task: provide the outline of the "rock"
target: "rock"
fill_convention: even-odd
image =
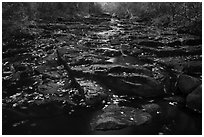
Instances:
[[[129,107],[126,107],[122,106],[122,107],[115,105],[109,105],[102,110],[102,112],[97,115],[96,116],[91,123],[92,130],[112,130],[121,129],[126,127],[135,125],[138,126],[146,123],[150,121],[152,117],[151,116],[150,114],[142,111],[142,110]]]
[[[184,40],[184,43],[187,45],[192,45],[190,46],[197,45],[203,44],[202,43],[202,39],[196,38],[198,39],[195,38],[193,39],[188,39]]]
[[[59,46],[58,51],[61,56],[64,55],[64,54],[69,52],[70,48],[69,46],[62,46],[64,47],[60,47]]]
[[[164,100],[174,102],[181,104],[185,104],[185,98],[178,96],[170,96],[172,97],[168,97],[164,98]]]
[[[138,58],[130,56],[125,56],[121,55],[121,56],[111,58],[108,60],[107,61],[107,62],[120,65],[144,65],[145,63],[138,59]]]
[[[60,79],[61,77],[60,73],[59,73],[56,71],[49,71],[42,74],[44,75],[42,76],[47,77],[51,79]]]
[[[190,62],[186,62],[184,65],[183,71],[188,74],[194,75],[197,74],[202,75],[202,61],[189,61]]]
[[[159,82],[154,79],[154,78],[143,75],[138,75],[136,74],[131,76],[129,75],[125,76],[109,74],[108,76],[102,76],[104,75],[99,76],[99,77],[106,86],[116,91],[116,94],[125,95],[134,95],[144,97],[154,97],[163,95],[164,91],[163,92],[163,88]]]
[[[177,46],[181,46],[182,45],[181,42],[182,41],[176,40],[169,42],[165,45],[172,47]]]
[[[150,103],[152,104],[148,104],[142,105],[142,107],[144,111],[151,114],[152,115],[156,115],[161,113],[161,109],[159,105],[154,103]]]
[[[195,88],[201,84],[201,81],[198,79],[188,75],[182,74],[184,75],[180,75],[178,81],[178,86],[182,93],[187,94],[188,94],[194,90]]]
[[[85,101],[87,105],[95,106],[102,103],[103,101],[107,99],[108,95],[106,91],[108,89],[104,89],[106,88],[104,87],[97,82],[92,80],[86,79],[82,79],[79,81],[78,79],[78,81],[80,85],[83,89],[85,93]]]
[[[124,72],[128,73],[132,73],[143,74],[149,76],[153,76],[152,70],[151,72],[150,70],[140,66],[127,66],[119,65],[115,65],[115,66],[110,68],[108,71],[108,73],[124,73]]]
[[[147,41],[142,41],[137,44],[142,45],[149,47],[155,47],[164,46],[164,44],[160,42],[149,40],[145,40]]]
[[[2,116],[4,120],[15,121],[19,121],[28,119],[28,115],[24,113],[18,111],[14,109],[7,108],[3,108],[2,111],[3,112]],[[8,118],[9,116],[9,120]]]
[[[39,92],[43,93],[44,94],[52,94],[60,92],[58,91],[60,87],[63,87],[58,84],[51,81],[50,82],[42,84],[41,83],[38,87]]]
[[[202,112],[202,85],[199,86],[192,92],[188,95],[186,99],[186,103],[187,107],[188,107],[196,111]]]
[[[113,56],[117,56],[121,55],[120,51],[115,49],[109,48],[100,48],[96,49],[96,52],[102,53],[103,55],[113,57]]]
[[[95,72],[95,73],[99,72],[103,72],[104,74],[111,73],[123,74],[126,73],[126,74],[129,73],[133,74],[134,73],[138,74],[145,75],[152,77],[153,75],[152,71],[151,71],[148,69],[144,67],[140,66],[127,66],[123,65],[111,64],[99,65],[101,64],[94,64],[96,65],[92,65],[88,68],[89,72],[90,70]]]
[[[44,58],[43,61],[45,61],[45,65],[51,67],[57,67],[58,65],[57,56],[56,52],[53,53]]]

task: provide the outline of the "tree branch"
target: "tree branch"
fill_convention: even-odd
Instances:
[[[73,75],[73,73],[71,69],[66,62],[67,61],[64,61],[60,55],[58,50],[55,51],[57,51],[57,55],[58,61],[61,65],[63,65],[65,69],[68,73],[68,75],[71,81],[71,85],[77,89],[78,89],[80,94],[81,94],[83,98],[85,98],[84,91],[81,87],[80,85],[76,80]]]

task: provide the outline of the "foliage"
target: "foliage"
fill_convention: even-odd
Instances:
[[[3,2],[2,11],[3,39],[20,34],[24,35],[27,31],[27,27],[32,21],[36,21],[42,19],[48,21],[54,21],[58,18],[71,19],[83,16],[91,15],[96,14],[100,14],[104,12],[108,12],[115,15],[120,18],[139,18],[144,21],[152,21],[153,24],[160,26],[171,25],[175,26],[181,24],[185,26],[191,25],[196,22],[202,21],[202,3],[196,2],[190,2],[186,3],[182,2],[166,2],[162,3],[154,2],[133,2],[135,3],[129,2],[114,3],[108,2],[98,2],[100,3],[92,2],[41,2],[40,3],[34,2],[27,3],[25,2]]]

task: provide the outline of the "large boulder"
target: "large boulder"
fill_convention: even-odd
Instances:
[[[184,75],[180,75],[178,81],[178,87],[182,93],[187,94],[188,94],[194,90],[195,88],[201,84],[201,81],[198,79],[188,75],[182,74]]]
[[[153,72],[150,70],[144,67],[140,66],[127,66],[123,65],[111,64],[94,64],[96,65],[91,65],[88,69],[87,67],[88,71],[94,71],[96,73],[101,72],[101,73],[103,72],[105,74],[112,73],[117,74],[115,73],[120,74],[132,74],[136,73],[137,74],[146,75],[151,77],[153,76]]]
[[[187,96],[186,101],[187,107],[188,107],[196,111],[197,111],[201,112],[202,110],[202,85],[199,86],[191,93]]]
[[[129,75],[126,76],[120,75],[109,74],[108,76],[104,76],[102,75],[99,77],[106,86],[112,89],[117,93],[115,94],[124,95],[129,95],[145,97],[156,97],[160,96],[164,94],[163,88],[162,86],[158,81],[151,77],[143,75],[138,75],[136,74],[131,76]]]
[[[96,116],[91,123],[91,126],[92,130],[104,130],[104,131],[108,130],[112,130],[121,129],[130,126],[134,126],[134,125],[138,126],[146,123],[150,121],[151,119],[151,115],[148,113],[142,111],[142,110],[129,107],[126,107],[122,106],[122,107],[115,105],[109,105],[102,110],[102,112],[97,115]]]

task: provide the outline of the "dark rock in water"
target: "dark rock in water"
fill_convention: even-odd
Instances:
[[[198,86],[201,84],[201,81],[198,79],[188,75],[180,75],[178,81],[178,86],[182,93],[187,94],[191,92]]]
[[[180,91],[176,90],[178,89],[176,83],[177,79],[176,75],[174,76],[170,76],[170,75],[166,73],[164,77],[164,79],[162,79],[162,84],[163,82],[165,92],[168,93],[172,94],[176,94]]]
[[[104,88],[106,87],[104,87],[97,82],[92,80],[86,79],[82,79],[79,81],[78,79],[79,83],[84,90],[85,94],[85,101],[87,105],[95,106],[102,103],[103,101],[107,99],[108,95],[107,93],[107,89]]]
[[[142,41],[137,44],[142,45],[149,47],[155,47],[164,46],[164,44],[160,42],[154,41],[148,40],[150,41]]]
[[[186,99],[186,103],[187,107],[188,107],[196,111],[202,112],[202,85],[199,86],[192,92],[188,95]]]
[[[163,88],[159,82],[154,79],[154,78],[143,75],[124,76],[123,76],[110,74],[111,75],[105,76],[101,76],[98,78],[104,78],[102,79],[106,81],[102,81],[107,87],[111,88],[116,91],[116,94],[127,95],[134,95],[144,97],[154,97],[163,95],[163,92],[164,94]]]
[[[111,64],[99,65],[101,64],[95,64],[97,65],[93,65],[88,69],[95,72],[103,72],[104,74],[107,73],[105,74],[110,73],[118,73],[116,74],[127,73],[125,74],[129,73],[133,74],[134,73],[138,74],[145,75],[152,77],[153,76],[152,71],[151,71],[148,69],[144,67],[140,66],[127,66],[123,65]]]
[[[164,100],[174,102],[181,104],[185,104],[185,98],[184,97],[176,96],[171,96],[173,97],[168,97],[164,98]]]
[[[172,47],[177,46],[181,46],[181,41],[177,40],[170,42],[165,45]]]
[[[52,82],[47,82],[49,83],[41,84],[38,86],[38,91],[44,94],[51,94],[58,93],[59,88],[63,86],[60,86],[59,84]]]
[[[62,22],[66,20],[64,17],[57,17],[57,19],[56,20],[60,22]]]
[[[153,77],[152,71],[150,71],[150,70],[143,67],[137,66],[125,66],[120,65],[110,68],[108,72],[111,73],[124,73],[124,72],[128,73],[132,73],[143,74],[151,77],[152,75]]]
[[[58,116],[62,114],[63,114],[63,110],[61,106],[58,105],[53,102],[45,102],[47,103],[36,105],[38,104],[34,104],[29,107],[28,112],[29,110],[29,115],[32,119],[33,116],[33,118],[44,117],[51,117]]]
[[[202,44],[202,39],[186,39],[188,40],[184,40],[184,43],[187,45],[197,45]]]
[[[116,57],[111,58],[108,60],[106,61],[114,64],[125,65],[137,65],[135,64],[140,65],[144,65],[145,63],[138,59],[138,58],[130,56],[122,56],[124,55]]]
[[[51,67],[57,67],[58,65],[57,58],[57,54],[55,52],[49,55],[43,59],[45,61],[45,65]]]
[[[103,53],[103,55],[113,57],[113,56],[117,56],[121,55],[120,51],[116,49],[108,48],[97,48],[96,51],[97,52]]]
[[[106,107],[105,107],[100,114],[96,115],[96,116],[91,123],[91,126],[92,130],[114,130],[136,125],[138,126],[146,123],[150,121],[151,119],[151,115],[148,113],[142,111],[142,110],[129,107],[122,107],[115,105],[111,105]]]
[[[197,75],[202,75],[202,61],[191,61],[187,62],[184,66],[183,71],[188,74],[192,75],[199,74]]]
[[[58,50],[59,54],[62,55],[68,52],[70,52],[70,47],[68,46],[62,46],[64,47],[59,47]],[[73,52],[72,50],[71,52]]]
[[[4,108],[2,109],[3,115],[2,116],[5,120],[8,116],[9,117],[9,121],[19,121],[27,119],[29,116],[26,114],[18,111],[14,109],[12,109],[6,108],[8,109]]]
[[[148,104],[142,105],[143,110],[146,112],[151,114],[152,115],[156,115],[161,113],[161,108],[158,104],[152,103],[150,104]]]
[[[3,110],[5,118],[10,121],[19,121],[28,119],[32,119],[32,120],[36,118],[36,119],[41,118],[48,118],[58,116],[64,113],[61,107],[54,103],[52,103],[48,102],[50,103],[38,104],[40,105],[34,104],[26,106],[19,106],[15,108],[4,108]],[[10,117],[9,118],[9,119],[6,118]]]
[[[177,28],[177,32],[180,34],[190,34],[200,36],[202,37],[202,28],[201,30],[202,26],[202,20],[197,20],[193,22],[186,26],[182,26]]]

